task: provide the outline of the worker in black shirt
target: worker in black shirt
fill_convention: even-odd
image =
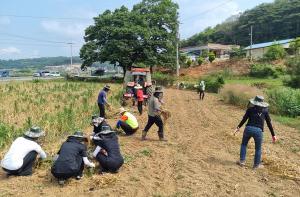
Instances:
[[[266,121],[272,136],[273,143],[275,143],[277,139],[272,126],[271,121],[268,110],[269,103],[264,102],[264,97],[260,96],[256,96],[256,97],[250,100],[248,108],[242,120],[233,134],[236,134],[246,121],[248,120],[243,136],[240,152],[240,159],[237,163],[241,166],[245,166],[246,153],[247,145],[251,137],[253,137],[255,142],[255,150],[254,165],[253,167],[254,169],[262,167],[261,162],[261,148],[263,139],[264,121]]]

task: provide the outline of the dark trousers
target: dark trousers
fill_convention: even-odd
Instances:
[[[7,172],[9,175],[22,176],[27,176],[32,175],[32,169],[35,162],[37,156],[37,152],[35,151],[31,151],[25,156],[23,160],[23,164],[22,167],[17,170],[10,170],[3,168],[3,170]]]
[[[138,110],[140,114],[141,115],[142,115],[143,109],[143,101],[138,101]]]
[[[146,127],[145,126],[144,131],[148,132],[148,131],[154,123],[155,124],[156,124],[158,128],[159,128],[158,133],[159,136],[163,136],[163,122],[160,116],[157,116],[153,117],[148,115],[148,121]]]
[[[96,155],[96,160],[98,161],[101,166],[100,171],[103,172],[113,172],[113,173],[117,172],[122,165],[123,165],[124,161],[123,157],[122,156],[118,154],[116,155],[112,155],[106,156],[101,153],[98,153],[97,157]]]
[[[100,117],[105,118],[105,105],[103,104],[98,103],[98,105],[100,113]]]
[[[201,90],[200,91],[200,100],[204,100],[205,92]]]
[[[51,169],[51,172],[55,178],[59,179],[63,179],[64,180],[68,179],[72,177],[82,176],[84,168],[84,162],[82,161],[80,168],[79,167],[78,171],[76,171],[68,173],[56,173],[54,168]]]
[[[126,135],[130,135],[134,134],[137,130],[137,128],[134,129],[125,122],[123,121],[121,121],[120,124],[120,126],[122,129],[126,134]]]

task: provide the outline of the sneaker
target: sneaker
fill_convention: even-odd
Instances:
[[[259,169],[263,169],[264,167],[264,165],[262,164],[257,164],[259,165],[254,165],[253,168],[253,170]]]
[[[242,167],[246,166],[245,165],[245,161],[240,161],[240,160],[236,162],[236,164]]]
[[[161,141],[167,142],[168,140],[165,138],[159,138],[160,142]]]
[[[59,181],[58,179],[58,184],[62,186],[64,185],[65,181],[64,179],[60,179]]]
[[[83,175],[78,175],[77,177],[76,175],[76,180],[79,180],[83,178]]]

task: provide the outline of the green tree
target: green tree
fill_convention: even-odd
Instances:
[[[202,65],[203,61],[204,63],[204,58],[203,57],[199,57],[197,60],[198,64],[201,65]]]
[[[286,52],[284,48],[280,45],[275,43],[275,44],[269,47],[267,51],[264,55],[263,58],[268,61],[272,61],[280,59],[282,59],[286,56]]]
[[[177,40],[176,36],[178,24],[178,5],[169,0],[144,0],[140,3],[135,5],[131,11],[130,11],[124,6],[112,12],[108,10],[94,18],[95,24],[88,27],[85,32],[85,40],[86,44],[80,49],[80,56],[83,61],[83,66],[89,66],[94,62],[105,62],[107,61],[113,64],[117,64],[125,70],[130,69],[133,64],[143,63],[151,67],[157,65],[168,67],[176,66],[176,49],[175,44]]]
[[[300,37],[299,37],[295,39],[290,43],[290,49],[292,50],[293,54],[298,55],[299,55],[300,51]]]

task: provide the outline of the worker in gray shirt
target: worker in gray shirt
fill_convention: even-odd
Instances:
[[[163,122],[161,118],[161,103],[160,101],[162,97],[163,93],[163,92],[160,88],[156,88],[156,89],[152,97],[150,98],[148,112],[148,121],[146,126],[143,131],[142,136],[142,140],[146,140],[146,137],[147,133],[153,124],[156,124],[159,129],[158,132],[159,139],[162,141],[166,141],[166,139],[164,137],[164,133]]]

